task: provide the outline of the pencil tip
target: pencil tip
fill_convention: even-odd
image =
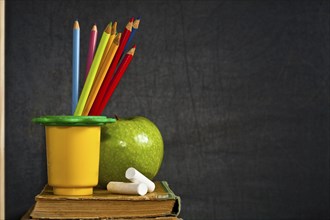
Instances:
[[[92,28],[93,31],[97,31],[97,25],[95,23]]]
[[[141,20],[141,16],[139,16],[135,19],[137,20]]]
[[[75,20],[74,24],[73,25],[74,30],[75,29],[79,29],[80,27],[79,28],[79,24],[78,20]]]
[[[136,48],[136,44],[134,44],[132,48]]]
[[[134,17],[132,17],[129,21],[129,22],[133,22],[134,21]]]

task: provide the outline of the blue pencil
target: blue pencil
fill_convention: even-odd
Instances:
[[[78,21],[77,20],[74,22],[73,31],[73,51],[72,70],[72,114],[74,114],[78,102],[79,90],[79,64],[80,44],[80,29]]]
[[[129,45],[133,38],[139,26],[140,21],[140,17],[139,17],[135,19],[133,23],[132,30],[129,38],[126,44],[124,49],[124,53],[122,54],[126,54],[126,52],[130,47]]]

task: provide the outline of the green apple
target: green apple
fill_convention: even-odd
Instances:
[[[134,167],[151,180],[154,178],[158,172],[162,162],[164,150],[163,140],[160,132],[154,123],[144,117],[136,116],[137,117],[125,118],[118,118],[115,123],[109,123],[101,127],[100,163],[99,168],[99,184],[101,187],[105,187],[109,181],[127,181],[124,174],[129,167]]]

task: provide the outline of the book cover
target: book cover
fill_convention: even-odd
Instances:
[[[108,190],[95,188],[92,196],[64,196],[54,195],[50,186],[45,186],[41,193],[35,197],[36,203],[30,215],[34,219],[96,219],[113,218],[117,219],[124,218],[170,217],[174,217],[179,215],[181,207],[181,202],[180,197],[176,196],[170,188],[166,181],[155,182],[156,187],[154,192],[148,193],[144,196],[132,195],[112,194],[107,191]]]
[[[166,216],[164,217],[143,218],[111,218],[103,219],[102,217],[102,220],[182,220],[184,219],[174,216]],[[32,211],[33,207],[27,211],[24,215],[25,216],[22,216],[20,220],[41,220],[46,218],[33,218],[30,216]],[[59,220],[57,219],[53,219],[47,218],[47,220]],[[100,219],[99,217],[98,219]]]

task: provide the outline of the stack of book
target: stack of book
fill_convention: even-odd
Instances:
[[[112,194],[107,191],[108,190],[95,188],[92,196],[64,196],[54,195],[50,186],[46,185],[44,189],[35,198],[36,202],[32,208],[21,218],[21,220],[34,219],[123,219],[140,219],[177,220],[181,207],[181,202],[180,197],[176,196],[170,188],[166,181],[155,182],[156,187],[154,192],[145,194],[145,196],[131,195]]]

